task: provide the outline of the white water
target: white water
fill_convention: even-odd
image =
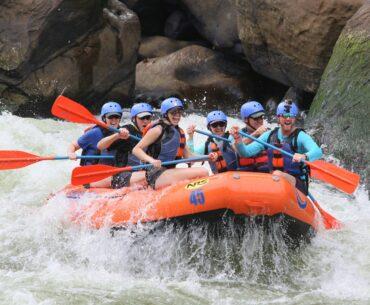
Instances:
[[[340,231],[320,231],[310,244],[299,251],[288,250],[278,242],[280,237],[273,236],[269,242],[257,229],[240,241],[232,235],[217,242],[209,236],[204,228],[195,228],[189,232],[160,231],[153,234],[145,227],[118,232],[113,238],[108,230],[93,231],[64,224],[64,216],[67,206],[63,201],[45,205],[48,194],[61,188],[68,182],[72,168],[77,164],[71,161],[43,161],[21,169],[0,172],[0,304],[242,304],[370,304],[370,203],[364,190],[360,189],[351,197],[322,184],[312,183],[312,192],[323,207],[342,221],[346,226]],[[39,155],[57,154],[65,155],[67,144],[81,134],[85,126],[46,119],[41,120],[20,118],[4,112],[0,117],[0,149],[29,151]],[[196,114],[185,118],[183,127],[195,121],[204,130],[204,119]],[[205,140],[204,136],[196,135],[197,141]]]

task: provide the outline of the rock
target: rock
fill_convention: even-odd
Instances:
[[[308,126],[316,129],[318,139],[329,148],[329,153],[333,154],[347,166],[361,172],[368,179],[367,186],[370,191],[369,173],[370,149],[369,139],[370,129],[370,112],[369,108],[370,102],[370,0],[348,21],[335,46],[332,56],[324,72],[319,89],[310,110]]]
[[[238,20],[239,37],[243,44],[245,55],[255,71],[284,84],[310,92],[316,92],[322,74],[329,59],[334,45],[347,20],[354,14],[365,0],[317,0],[313,1],[301,0],[296,1],[284,0],[236,0]]]
[[[21,71],[25,72],[21,79],[14,77],[4,83],[13,84],[17,86],[10,86],[11,90],[5,89],[1,97],[12,98],[12,91],[16,90],[17,94],[21,93],[28,98],[24,100],[37,100],[40,104],[40,113],[43,108],[49,112],[50,104],[58,94],[64,90],[64,94],[91,105],[92,100],[100,102],[111,97],[125,99],[133,93],[135,76],[135,70],[137,54],[140,38],[140,24],[137,16],[118,0],[109,0],[101,19],[94,20],[94,24],[100,24],[100,29],[93,27],[86,31],[87,34],[75,39],[72,44],[67,44],[68,49],[64,48],[57,50],[54,54],[50,55],[47,62],[34,62],[32,57],[25,60],[16,71],[8,71],[14,73]],[[28,109],[32,109],[28,103],[19,107],[19,114],[28,115]],[[41,51],[42,45],[36,45],[35,52]],[[23,71],[21,67],[28,67],[28,72]],[[75,28],[78,23],[75,19]],[[46,101],[50,102],[42,104]]]
[[[254,73],[248,65],[236,63],[227,58],[221,53],[199,46],[192,45],[181,49],[167,56],[145,60],[137,64],[136,73],[136,94],[149,95],[157,95],[156,98],[175,94],[195,101],[201,102],[205,100],[210,104],[219,102],[225,105],[249,97],[254,96],[254,85],[253,81]]]
[[[236,13],[234,2],[234,0],[180,0],[183,2],[195,19],[194,24],[200,34],[215,46],[222,48],[230,48],[234,46],[234,44],[238,42],[238,35]]]
[[[187,46],[194,44],[195,43],[184,41],[179,41],[165,37],[161,36],[153,36],[147,37],[142,39],[139,49],[139,56],[142,58],[150,58],[159,57],[167,55]]]

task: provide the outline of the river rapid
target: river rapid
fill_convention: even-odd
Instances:
[[[280,242],[279,233],[267,237],[255,227],[241,240],[232,235],[217,241],[209,235],[206,227],[198,227],[186,232],[169,230],[153,233],[145,226],[117,232],[113,238],[108,228],[95,231],[70,225],[66,221],[67,204],[59,199],[46,205],[46,198],[69,182],[71,171],[78,163],[69,161],[43,161],[24,168],[10,171],[0,171],[0,304],[217,304],[370,304],[370,202],[362,186],[352,197],[323,184],[313,182],[310,189],[322,207],[344,223],[344,229],[337,231],[327,231],[322,228],[307,246],[295,250],[289,249]],[[3,112],[0,117],[0,149],[26,151],[41,155],[65,155],[68,144],[80,136],[86,126],[49,119],[22,118]],[[195,121],[200,129],[205,129],[204,118],[194,113],[183,119],[181,126],[185,127]],[[196,143],[206,139],[202,136],[196,135]],[[230,122],[241,124],[236,119]]]

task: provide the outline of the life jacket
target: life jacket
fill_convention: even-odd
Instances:
[[[267,151],[263,150],[262,152],[255,156],[251,157],[245,157],[239,156],[238,163],[239,167],[237,168],[242,171],[264,172],[269,172],[268,160]],[[249,133],[246,127],[242,129],[243,132],[249,134]]]
[[[268,164],[270,171],[276,170],[280,170],[296,177],[301,178],[308,175],[308,169],[306,165],[301,162],[293,162],[292,158],[278,151],[271,148],[267,149],[268,160]],[[278,131],[279,127],[272,130],[267,140],[267,142],[283,150],[292,154],[296,153],[298,148],[298,136],[300,132],[304,132],[304,130],[298,127],[282,144],[278,137]]]
[[[147,133],[149,129],[153,128],[159,125],[162,127],[162,131],[158,138],[152,144],[148,146],[146,153],[155,159],[161,160],[162,162],[175,160],[184,158],[184,151],[186,144],[186,140],[185,133],[181,127],[177,126],[169,125],[165,123],[162,119],[156,121],[151,123],[145,128],[143,132],[143,136]]]
[[[126,140],[122,140],[121,139],[122,143],[116,150],[115,155],[115,166],[119,167],[140,165],[142,163],[141,162],[136,156],[132,154],[132,150],[138,142],[138,141],[131,138],[131,137]],[[126,124],[121,127],[122,128],[127,128],[130,134],[140,138],[142,137],[142,135],[138,128],[132,124]]]
[[[82,159],[81,158],[80,163],[81,166],[98,164],[99,162],[100,164],[113,165],[115,161],[108,159]],[[106,150],[100,151],[100,150],[96,148],[92,150],[91,148],[86,148],[82,150],[81,155],[84,156],[89,154],[90,155],[112,155],[112,153],[108,153]],[[84,132],[85,133],[95,128],[101,129],[100,130],[102,134],[102,138],[98,140],[98,142],[103,138],[108,136],[112,134],[112,132],[107,129],[101,127],[97,125],[93,126],[91,126],[85,129]],[[95,143],[96,147],[97,143]],[[93,142],[92,145],[94,145]]]
[[[225,141],[221,141],[223,142],[219,144],[222,145],[221,150],[212,137],[209,137],[205,143],[205,150],[204,155],[208,155],[209,152],[213,152],[217,153],[218,157],[215,162],[210,162],[210,166],[213,173],[218,173],[225,172],[229,170],[237,170],[237,155],[229,143]],[[229,134],[227,131],[224,136],[225,138],[229,138]]]

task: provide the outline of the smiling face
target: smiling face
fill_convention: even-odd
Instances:
[[[222,121],[217,121],[209,124],[210,131],[214,134],[219,136],[223,136],[225,133],[226,128],[227,124],[226,122]]]
[[[294,126],[296,119],[294,116],[285,116],[281,115],[278,117],[278,121],[281,127],[282,132],[285,134],[289,134],[293,131],[294,127]]]
[[[105,116],[106,124],[111,127],[118,128],[121,120],[121,116],[116,114],[110,115],[108,114]]]
[[[179,107],[175,108],[174,108],[167,112],[167,117],[169,121],[172,125],[176,126],[178,125],[180,120],[183,113],[183,109]]]

